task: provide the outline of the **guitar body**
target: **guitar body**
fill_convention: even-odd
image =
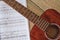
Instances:
[[[50,23],[56,24],[60,26],[60,15],[57,11],[52,9],[49,9],[47,10],[43,13],[44,14],[40,16]],[[45,32],[44,32],[35,25],[34,26],[31,31],[31,40],[51,40],[47,38],[45,34]],[[58,40],[60,40],[59,38]]]

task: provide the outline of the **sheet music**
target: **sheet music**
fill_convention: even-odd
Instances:
[[[30,40],[29,32],[29,28],[28,21],[25,17],[20,14],[15,10],[5,3],[6,2],[0,1],[0,40]],[[19,2],[25,6],[26,6],[26,0],[16,0]]]

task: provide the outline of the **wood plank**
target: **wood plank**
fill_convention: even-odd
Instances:
[[[28,8],[38,15],[39,17],[44,11],[32,1],[31,0],[27,0],[27,4]],[[31,22],[30,23],[30,30],[31,30],[34,24]]]
[[[60,11],[60,0],[30,0],[32,1],[38,5],[38,6],[44,10],[50,9],[51,8],[57,10],[59,13]]]

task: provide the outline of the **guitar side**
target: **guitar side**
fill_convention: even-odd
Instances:
[[[58,24],[60,27],[60,15],[57,11],[52,9],[49,9],[47,10],[43,13],[44,14],[40,16],[50,23]],[[48,40],[48,38],[46,38],[45,33],[35,25],[34,26],[31,31],[31,40]],[[60,39],[59,38],[59,40],[60,40]]]

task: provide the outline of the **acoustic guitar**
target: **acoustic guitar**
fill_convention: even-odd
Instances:
[[[38,16],[33,12],[19,3],[17,1],[13,0],[2,0],[5,2],[9,5],[14,9],[20,13],[24,16],[29,20],[35,24],[32,30],[30,36],[31,34],[31,40],[58,40],[60,36],[60,15],[57,11],[53,9],[49,9],[44,12],[41,16],[41,17]]]

